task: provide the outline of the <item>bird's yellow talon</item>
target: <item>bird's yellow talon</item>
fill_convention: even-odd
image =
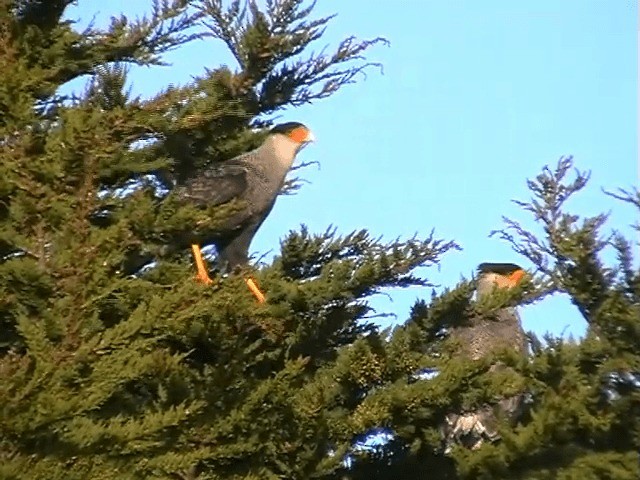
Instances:
[[[195,276],[195,280],[206,285],[208,285],[213,283],[213,281],[207,274],[201,275],[203,274],[198,274]]]

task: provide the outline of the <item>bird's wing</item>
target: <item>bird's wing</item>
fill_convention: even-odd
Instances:
[[[223,204],[228,202],[243,195],[247,188],[247,167],[235,159],[206,170],[196,177],[189,180],[180,188],[179,193],[180,196],[195,204],[205,206],[213,206]]]

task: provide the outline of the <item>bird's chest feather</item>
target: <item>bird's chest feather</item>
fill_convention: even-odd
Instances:
[[[524,334],[517,314],[512,309],[504,309],[498,313],[498,319],[477,319],[473,326],[460,328],[453,334],[461,341],[461,345],[466,354],[475,360],[489,354],[491,351],[502,348],[517,348],[519,351],[524,349]]]
[[[245,197],[252,213],[261,213],[270,208],[280,191],[284,183],[286,171],[280,172],[272,168],[270,169],[259,165],[257,166],[251,166],[248,170],[249,179],[248,186]]]

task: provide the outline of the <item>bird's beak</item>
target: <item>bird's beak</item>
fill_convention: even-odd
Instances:
[[[305,143],[311,143],[316,141],[316,138],[313,132],[309,131],[307,137],[305,141]]]

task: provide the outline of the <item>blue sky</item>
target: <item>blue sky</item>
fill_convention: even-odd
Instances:
[[[432,282],[451,287],[463,276],[468,278],[482,261],[508,261],[531,267],[496,238],[488,238],[489,231],[501,227],[502,214],[531,225],[530,218],[510,201],[530,198],[524,181],[538,174],[545,164],[554,165],[561,155],[574,155],[577,168],[593,171],[590,186],[569,206],[584,216],[611,210],[610,226],[633,236],[627,225],[635,221],[635,212],[603,195],[599,189],[638,186],[637,5],[632,1],[574,0],[519,1],[493,0],[405,0],[401,2],[374,2],[367,0],[336,2],[318,0],[317,15],[338,13],[316,50],[354,34],[359,38],[386,37],[392,46],[372,48],[368,59],[384,64],[384,75],[372,70],[364,80],[323,101],[282,113],[280,119],[302,121],[311,127],[319,141],[302,152],[301,159],[321,162],[320,170],[312,166],[303,172],[309,182],[298,195],[281,198],[253,242],[253,253],[277,252],[280,238],[304,222],[313,232],[322,232],[332,223],[342,234],[364,227],[388,240],[436,231],[437,236],[458,241],[465,250],[444,256],[441,268],[425,272]],[[149,96],[171,83],[186,84],[193,76],[224,63],[236,67],[231,56],[219,42],[208,40],[191,44],[165,56],[172,66],[134,69],[130,78],[134,93]],[[520,310],[525,328],[540,333],[581,335],[586,325],[566,298],[558,296]],[[86,0],[67,10],[67,18],[76,19],[82,27],[95,15],[97,25],[102,25],[114,14],[138,15],[148,10],[151,2],[127,1],[93,2]],[[380,312],[394,312],[402,322],[416,298],[429,296],[431,290],[411,289],[375,299],[374,304]]]

